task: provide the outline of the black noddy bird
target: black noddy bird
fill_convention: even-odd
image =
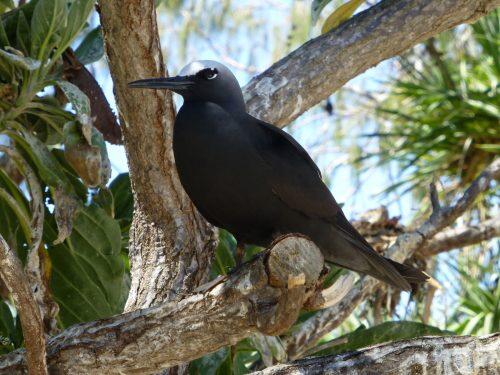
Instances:
[[[422,272],[379,255],[349,222],[322,179],[320,171],[309,155],[293,137],[279,128],[258,119],[247,113],[242,91],[236,78],[228,68],[216,61],[203,60],[190,63],[176,77],[143,79],[129,83],[131,88],[168,89],[182,96],[184,101],[176,117],[173,138],[173,148],[176,166],[183,187],[199,211],[211,224],[227,230],[234,235],[239,244],[253,244],[265,247],[284,234],[300,233],[312,240],[320,249],[327,261],[342,267],[372,276],[403,290],[411,290],[410,284],[423,282],[429,278]]]

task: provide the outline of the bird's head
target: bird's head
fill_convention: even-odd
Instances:
[[[241,89],[236,78],[230,70],[222,64],[215,61],[207,60],[201,60],[192,62],[183,68],[177,76],[165,78],[153,78],[137,80],[129,83],[128,86],[134,88],[167,89],[183,96],[185,101],[205,101],[215,103],[229,109],[245,110],[245,106]]]

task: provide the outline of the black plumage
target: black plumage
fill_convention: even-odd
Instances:
[[[224,65],[213,61],[196,61],[184,68],[177,77],[140,80],[130,83],[131,87],[170,89],[184,96],[184,102],[177,115],[174,127],[173,149],[177,168],[182,185],[201,214],[213,225],[226,229],[234,235],[238,242],[266,246],[279,236],[290,233],[302,233],[314,241],[321,250],[326,260],[339,266],[370,275],[404,290],[410,290],[410,284],[425,281],[428,276],[413,268],[387,259],[377,253],[348,221],[327,187],[322,181],[320,171],[308,154],[290,135],[278,128],[255,118],[247,113],[241,90],[235,77]]]

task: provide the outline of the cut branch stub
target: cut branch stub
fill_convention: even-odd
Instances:
[[[295,322],[302,307],[317,283],[324,266],[324,260],[322,254],[314,243],[305,237],[290,235],[282,238],[273,244],[265,260],[265,264],[268,282],[267,287],[271,289],[268,300],[260,297],[254,303],[258,311],[256,323],[260,332],[269,335],[276,335],[286,330]],[[280,298],[273,300],[273,294],[280,290]]]
[[[304,285],[309,288],[313,286],[318,279],[323,268],[324,260],[323,255],[315,245],[308,239],[299,234],[292,234],[278,239],[273,245],[279,244],[279,246],[273,246],[273,250],[269,255],[267,262],[270,285],[278,287],[290,287]]]

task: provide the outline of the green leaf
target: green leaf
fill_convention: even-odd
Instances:
[[[344,338],[348,339],[346,343],[334,346],[331,348],[314,353],[314,355],[328,355],[337,354],[362,348],[372,345],[391,341],[409,339],[427,335],[449,335],[453,333],[447,331],[443,331],[438,328],[417,322],[405,321],[396,321],[392,322],[386,322],[370,328],[364,328],[356,330],[337,339],[335,341]]]
[[[13,0],[0,0],[0,13],[4,13],[5,11],[9,9],[13,9],[15,8],[15,4],[14,4]]]
[[[216,249],[215,256],[214,269],[218,275],[226,275],[231,269],[235,267],[236,263],[233,255],[235,250],[236,244],[234,239],[229,232],[220,229],[219,234],[219,243]]]
[[[98,193],[92,196],[92,203],[94,203],[100,207],[105,210],[108,215],[113,218],[115,217],[114,210],[114,198],[112,193],[109,189],[105,187],[101,187],[98,192]]]
[[[66,0],[39,0],[35,7],[31,21],[32,42],[31,47],[31,56],[42,59],[46,56],[49,51],[56,43],[55,34],[61,29],[65,27],[67,20],[67,4]]]
[[[191,362],[189,366],[189,371],[190,375],[213,375],[220,374],[222,369],[223,370],[225,366],[227,371],[227,360],[230,359],[230,351],[228,347],[225,347],[213,353],[204,356]]]
[[[91,129],[92,125],[90,101],[88,97],[75,85],[67,81],[59,80],[56,82],[72,105],[77,115],[78,120],[83,126],[82,132],[87,140],[88,144],[91,144]]]
[[[10,45],[8,38],[3,22],[0,22],[0,48],[5,48],[5,47]]]
[[[121,312],[128,292],[124,264],[121,254],[121,232],[117,221],[113,219],[102,209],[94,204],[80,211],[74,222],[72,234],[60,245],[48,245],[48,251],[52,264],[52,271],[51,286],[54,296],[60,307],[60,317],[64,327],[80,322],[89,321],[110,316]],[[56,235],[53,219],[49,218],[46,222],[44,234],[46,243],[52,243]]]
[[[77,210],[80,206],[81,202],[76,195],[73,186],[64,171],[64,169],[57,159],[38,138],[27,131],[22,131],[23,136],[21,137],[17,134],[12,132],[8,134],[18,143],[29,157],[35,166],[38,173],[43,181],[52,188],[52,196],[54,200],[55,208],[55,216],[60,235],[55,240],[59,242],[68,236],[71,231],[73,218]]]
[[[25,56],[29,56],[30,38],[30,28],[27,20],[24,14],[24,12],[20,11],[17,25],[16,30],[16,37],[17,45],[18,49],[22,51]]]
[[[324,34],[337,27],[342,23],[349,19],[353,14],[356,10],[358,8],[364,3],[364,0],[349,0],[344,4],[337,8],[325,21],[323,25],[321,30],[322,34]]]
[[[65,191],[70,192],[73,190],[71,185],[66,177],[60,164],[54,156],[49,151],[45,145],[36,137],[27,131],[23,131],[21,137],[14,133],[9,133],[29,156],[35,165],[42,180],[48,185],[54,187],[62,187]]]
[[[90,64],[99,60],[103,57],[104,53],[104,42],[101,29],[99,26],[88,33],[75,51],[75,55],[76,55],[78,59],[83,65]]]
[[[0,48],[0,57],[9,63],[26,70],[31,71],[38,69],[41,65],[40,61],[33,59],[29,57],[22,56],[22,54],[14,53],[10,53]],[[14,50],[11,47],[10,50]]]
[[[130,225],[132,220],[133,212],[133,198],[129,174],[127,173],[122,173],[115,178],[109,185],[109,189],[113,195],[114,209],[115,219],[119,220],[122,227]]]
[[[75,0],[71,5],[68,16],[68,25],[62,33],[62,39],[60,42],[60,49],[66,49],[73,40],[83,28],[89,15],[93,8],[95,0]]]
[[[7,353],[15,349],[12,338],[14,337],[16,329],[14,319],[11,311],[8,305],[4,301],[0,301],[0,353],[3,354]]]

